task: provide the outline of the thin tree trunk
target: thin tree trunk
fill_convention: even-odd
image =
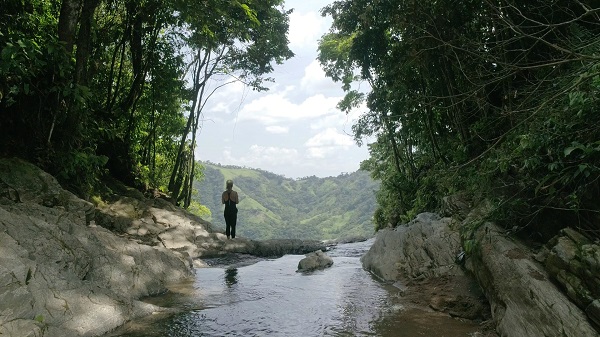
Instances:
[[[383,116],[383,121],[385,126],[387,130],[388,136],[391,143],[392,148],[394,156],[394,161],[396,169],[399,174],[402,174],[402,172],[400,164],[400,155],[398,151],[398,146],[395,137],[395,132],[391,123],[388,119],[387,116]]]
[[[178,173],[182,164],[182,158],[187,137],[190,132],[195,115],[196,107],[198,103],[198,99],[197,94],[201,87],[200,76],[202,70],[204,66],[208,62],[210,54],[210,50],[207,50],[201,61],[201,50],[198,50],[197,57],[197,66],[194,73],[193,79],[194,83],[193,87],[196,94],[193,100],[185,130],[183,132],[176,158],[169,182],[168,190],[172,193],[171,198],[176,198],[175,192],[176,188],[175,184]],[[179,192],[177,189],[177,195]]]

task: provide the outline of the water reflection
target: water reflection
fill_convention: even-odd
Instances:
[[[237,276],[238,272],[237,268],[229,268],[225,270],[225,284],[228,286],[226,287],[231,287],[237,283]]]

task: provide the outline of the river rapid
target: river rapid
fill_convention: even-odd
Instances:
[[[391,336],[407,337],[420,336],[444,337],[477,336],[478,326],[470,322],[463,321],[423,308],[419,308],[403,302],[400,289],[390,284],[382,283],[361,267],[360,258],[369,248],[374,241],[367,241],[337,245],[326,253],[334,259],[333,266],[324,270],[308,273],[296,273],[297,265],[304,255],[286,255],[278,259],[256,260],[239,257],[206,261],[213,267],[196,269],[196,278],[191,282],[174,286],[169,293],[145,300],[151,303],[176,309],[178,314],[156,315],[131,323],[106,336],[117,337],[140,337],[239,336]]]

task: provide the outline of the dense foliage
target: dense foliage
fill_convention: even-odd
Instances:
[[[198,185],[200,203],[207,206],[212,214],[202,216],[219,228],[224,229],[223,206],[220,199],[227,179],[234,179],[234,189],[240,193],[239,216],[237,231],[241,236],[256,239],[287,238],[312,239],[341,239],[370,237],[374,231],[372,216],[376,205],[375,192],[380,184],[371,179],[368,173],[363,171],[326,178],[308,177],[296,180],[260,170],[204,163],[205,178]]]
[[[192,183],[198,173],[194,158],[195,136],[203,106],[214,90],[233,81],[241,81],[255,90],[261,90],[274,62],[280,63],[292,56],[286,36],[290,11],[283,8],[283,0],[205,0],[62,0],[2,0],[0,15],[0,155],[14,155],[28,159],[54,174],[67,186],[83,195],[89,194],[105,171],[131,185],[155,187],[169,193],[175,202],[187,207],[191,203]],[[212,79],[218,79],[219,86],[210,86]]]
[[[345,111],[366,101],[368,109],[354,128],[356,139],[371,135],[377,139],[370,147],[371,157],[362,166],[383,184],[378,196],[377,226],[397,225],[421,211],[439,209],[442,196],[466,191],[474,201],[491,200],[494,206],[493,219],[533,238],[545,238],[564,226],[575,226],[590,235],[600,236],[600,119],[600,2],[591,0],[523,0],[475,1],[353,0],[333,2],[321,12],[334,20],[330,31],[320,40],[319,59],[328,76],[341,83],[348,95],[339,105]],[[367,94],[354,89],[359,82],[366,82],[371,89]]]

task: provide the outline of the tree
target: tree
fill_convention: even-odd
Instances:
[[[294,55],[289,49],[286,34],[288,27],[288,15],[292,12],[277,8],[283,1],[277,0],[244,3],[236,2],[237,7],[226,4],[221,7],[213,7],[214,12],[206,12],[206,2],[193,5],[199,7],[187,11],[188,15],[182,18],[188,25],[189,35],[185,39],[193,52],[192,60],[189,67],[193,69],[191,81],[191,105],[185,130],[181,138],[178,152],[169,183],[169,191],[173,200],[177,203],[183,201],[184,208],[190,205],[191,200],[191,189],[193,185],[195,160],[194,156],[195,136],[198,130],[202,108],[215,90],[234,81],[240,81],[256,90],[266,90],[262,85],[265,75],[273,70],[271,62],[280,63]],[[195,15],[217,15],[222,19],[213,21],[199,19]],[[208,82],[216,77],[221,78],[221,83],[211,90]],[[191,141],[187,140],[191,133]],[[186,158],[185,153],[189,154]]]
[[[598,6],[589,1],[465,1],[458,3],[451,1],[422,2],[357,0],[353,1],[336,1],[323,9],[323,14],[333,17],[332,29],[321,41],[319,58],[328,76],[341,83],[347,94],[340,107],[356,106],[363,97],[369,109],[354,127],[355,137],[375,136],[377,140],[370,148],[371,158],[362,165],[383,181],[379,199],[381,208],[378,226],[395,225],[421,211],[438,209],[442,196],[462,190],[482,198],[497,200],[497,219],[524,226],[545,221],[558,209],[564,210],[564,216],[586,220],[591,228],[600,229],[593,215],[598,208],[582,200],[596,194],[596,180],[600,172],[596,169],[594,143],[600,129],[583,125],[583,118],[595,121],[597,117],[589,114],[597,108],[598,58],[599,41]],[[586,156],[574,161],[563,156],[573,142],[584,144]],[[351,90],[351,82],[358,80],[369,81],[371,89],[368,95],[362,96]],[[578,201],[570,205],[561,196],[568,196]],[[538,226],[531,226],[528,231],[544,231]],[[532,192],[531,185],[540,187]],[[576,112],[573,105],[583,109]]]
[[[102,175],[108,173],[128,184],[143,188],[155,187],[166,191],[171,184],[174,199],[187,206],[191,200],[193,181],[201,171],[196,170],[193,152],[202,109],[212,90],[205,85],[217,75],[242,81],[258,90],[264,89],[261,84],[272,69],[271,62],[282,62],[293,55],[287,46],[288,17],[290,12],[283,9],[282,1],[245,1],[131,0],[67,0],[59,2],[44,0],[19,1],[10,0],[3,2],[0,26],[0,108],[2,115],[0,126],[0,154],[23,156],[53,173],[70,188],[84,197],[92,193]],[[188,69],[195,69],[195,76],[186,76]]]

